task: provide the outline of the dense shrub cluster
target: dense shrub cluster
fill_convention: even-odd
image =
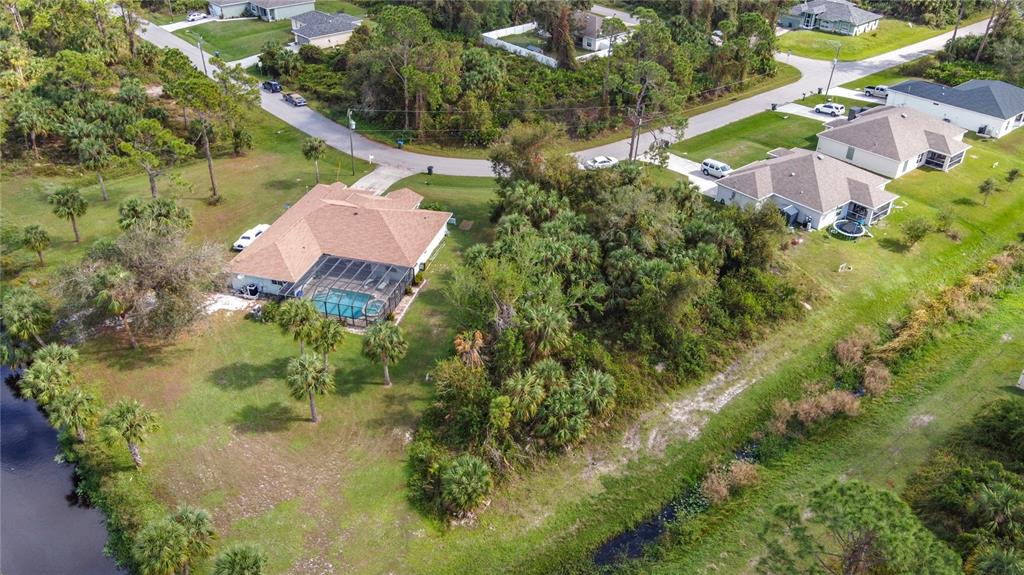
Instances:
[[[1024,488],[1024,400],[1012,398],[1001,400],[985,408],[966,425],[955,433],[949,442],[934,453],[926,464],[908,480],[904,497],[926,526],[961,554],[968,574],[1016,573],[1024,569]]]
[[[497,226],[494,242],[466,250],[464,267],[456,270],[446,289],[464,332],[455,339],[455,355],[438,363],[431,375],[437,391],[411,454],[413,492],[437,508],[461,513],[463,506],[450,504],[444,469],[467,453],[489,466],[499,476],[539,452],[570,448],[619,410],[643,403],[664,386],[701,373],[729,355],[737,343],[771,322],[794,316],[799,308],[796,292],[778,271],[775,253],[783,227],[774,210],[744,211],[712,204],[686,184],[664,187],[651,184],[638,165],[624,164],[614,170],[584,172],[552,143],[550,126],[517,126],[494,152],[495,164],[503,175],[495,211]],[[737,462],[723,476],[734,489],[749,483],[749,468]],[[535,171],[539,157],[545,169]]]

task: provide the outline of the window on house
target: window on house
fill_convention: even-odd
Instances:
[[[921,153],[917,158],[916,162],[918,165],[924,162],[925,157],[927,153]]]
[[[271,283],[276,286],[282,286],[286,285],[287,282],[278,280],[272,280]]]
[[[845,156],[847,160],[852,160],[854,156],[855,151],[853,147],[852,146],[848,146],[848,148],[846,152],[846,156]]]

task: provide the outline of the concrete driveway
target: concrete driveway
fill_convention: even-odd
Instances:
[[[681,137],[692,137],[769,109],[772,103],[783,104],[800,98],[802,94],[815,92],[826,85],[831,71],[831,62],[778,54],[775,59],[796,66],[803,74],[798,81],[689,118],[685,134],[671,134],[664,130],[660,136],[647,132],[640,136],[640,149],[645,150],[656,137],[673,141]],[[373,156],[373,162],[407,171],[422,172],[431,165],[438,174],[481,176],[493,176],[489,161],[433,156],[411,152],[375,142],[355,133],[352,138],[355,154],[363,160]],[[261,101],[264,109],[303,132],[324,139],[327,144],[343,152],[349,152],[349,130],[309,108],[294,108],[284,103],[278,96],[264,93]],[[862,61],[838,63],[831,85],[837,86],[896,65],[907,62],[941,49],[950,36],[951,32]],[[197,48],[158,26],[148,25],[140,34],[145,40],[162,47],[174,47],[187,54],[196,66],[202,70],[202,61]],[[575,154],[582,162],[601,154],[624,159],[628,155],[628,139],[580,151]],[[981,34],[986,26],[983,21],[960,28],[960,34]]]

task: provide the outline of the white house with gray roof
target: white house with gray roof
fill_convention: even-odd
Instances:
[[[330,14],[318,11],[311,11],[292,18],[292,30],[297,45],[309,44],[323,48],[339,46],[347,42],[356,28],[361,24],[362,20],[344,13]]]
[[[827,130],[818,134],[818,151],[883,176],[894,179],[923,165],[946,171],[960,164],[971,146],[963,142],[965,130],[912,108],[884,107],[872,108],[851,119],[838,119],[826,124]]]
[[[255,16],[266,21],[275,21],[290,18],[314,10],[316,0],[208,0],[208,6],[209,12],[213,17],[222,19],[249,16]]]
[[[965,129],[990,137],[999,138],[1024,125],[1024,89],[1008,83],[996,80],[971,80],[954,87],[921,80],[909,80],[888,88],[887,105],[912,108]]]
[[[736,170],[717,182],[716,201],[725,204],[759,209],[769,203],[781,211],[791,225],[817,230],[825,228],[841,218],[872,224],[890,214],[897,196],[885,190],[886,178],[818,152],[799,148],[772,150],[770,159],[752,163]]]
[[[779,26],[784,28],[809,30],[813,29],[845,35],[858,35],[876,29],[883,16],[863,9],[846,0],[808,0],[800,3],[792,7],[789,12],[781,15],[779,21]]]

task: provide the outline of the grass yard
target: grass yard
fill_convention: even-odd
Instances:
[[[317,0],[315,3],[315,9],[329,14],[338,13],[343,13],[358,17],[366,16],[366,9],[344,0]]]
[[[794,103],[813,108],[814,106],[828,102],[834,102],[844,105],[848,109],[855,107],[864,107],[871,108],[881,105],[880,103],[840,96],[826,96],[822,94],[814,94],[795,101]],[[828,116],[822,114],[822,118],[827,118]]]
[[[821,122],[798,116],[791,115],[787,118],[785,114],[777,112],[763,112],[701,135],[685,139],[670,146],[670,150],[676,154],[698,162],[706,158],[711,158],[728,163],[735,168],[745,165],[753,161],[765,159],[767,151],[777,147],[800,147],[812,149],[816,147],[817,141],[816,134],[824,129]]]
[[[885,69],[875,73],[841,85],[841,87],[856,90],[862,90],[865,86],[874,85],[892,86],[904,81],[918,78],[904,75],[898,71],[903,65],[899,65]],[[912,65],[915,61],[906,63],[905,65]]]
[[[257,20],[218,20],[178,30],[172,33],[195,45],[202,38],[204,51],[211,54],[220,51],[220,57],[229,62],[259,53],[267,42],[273,41],[283,44],[293,41],[290,20],[268,22]]]
[[[529,49],[530,46],[534,46],[544,51],[548,42],[539,35],[535,29],[524,33],[502,36],[501,40],[520,47]]]
[[[765,550],[756,535],[776,504],[801,502],[810,491],[834,478],[860,479],[883,489],[900,491],[911,474],[922,464],[935,448],[940,447],[953,429],[969,420],[986,402],[1010,396],[1024,399],[1024,393],[1013,387],[1020,372],[1019,358],[1024,357],[1024,288],[1019,286],[1002,299],[996,301],[980,320],[952,328],[940,339],[924,347],[912,364],[894,379],[894,393],[883,403],[873,405],[862,416],[838,425],[762,469],[760,486],[729,502],[720,512],[713,512],[707,521],[716,522],[712,536],[703,536],[692,548],[670,547],[655,565],[648,566],[647,573],[754,573],[753,564]]]
[[[244,231],[258,223],[270,223],[315,183],[313,165],[302,157],[301,144],[306,135],[261,111],[252,113],[248,128],[254,137],[254,148],[238,159],[225,153],[215,158],[214,173],[223,202],[214,208],[206,204],[209,182],[205,160],[198,159],[170,170],[157,180],[160,194],[175,198],[190,209],[195,220],[193,237],[219,243],[226,248]],[[42,177],[28,170],[21,173],[13,169],[6,174],[1,196],[4,217],[11,225],[22,227],[32,223],[41,224],[51,235],[54,244],[45,254],[47,267],[38,269],[34,255],[19,252],[5,259],[4,282],[45,281],[59,265],[78,260],[95,240],[115,234],[119,203],[130,197],[150,198],[148,180],[139,167],[121,166],[118,173],[106,173],[109,202],[102,202],[95,176],[91,174],[74,177]],[[53,215],[46,195],[66,182],[80,187],[89,204],[88,212],[78,220],[83,243],[75,244],[70,223]],[[356,158],[356,176],[351,175],[348,155],[329,148],[326,157],[319,163],[324,181],[340,180],[350,184],[370,171],[369,164]],[[171,176],[175,172],[189,186],[173,186]]]
[[[911,25],[906,22],[884,17],[876,30],[856,36],[848,36],[813,30],[793,30],[779,37],[776,48],[781,52],[814,59],[829,60],[835,57],[835,42],[841,45],[839,56],[840,61],[856,61],[868,58],[928,39],[952,30],[952,25],[942,28],[933,28],[921,25]],[[985,19],[988,14],[979,14],[963,21],[962,26]]]

